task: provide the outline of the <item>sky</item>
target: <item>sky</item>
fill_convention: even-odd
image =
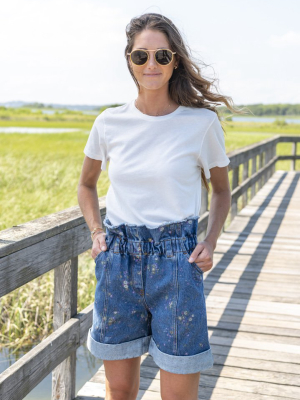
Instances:
[[[137,88],[128,71],[124,54],[126,43],[125,28],[132,18],[148,12],[160,13],[171,19],[180,31],[194,58],[198,60],[206,77],[217,80],[216,84],[219,93],[231,97],[235,105],[259,103],[267,104],[280,103],[300,103],[300,0],[184,0],[147,1],[117,0],[112,1],[98,0],[10,0],[2,2],[0,17],[1,60],[0,65],[0,102],[17,101],[70,104],[101,105],[126,102],[137,97]],[[205,69],[202,62],[208,65]]]

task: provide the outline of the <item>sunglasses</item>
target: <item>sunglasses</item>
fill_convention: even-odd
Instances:
[[[141,66],[145,64],[149,59],[149,51],[154,51],[155,53],[155,59],[159,65],[167,65],[171,63],[173,59],[173,54],[177,54],[168,49],[148,50],[137,49],[137,50],[132,51],[131,53],[127,53],[127,55],[130,55],[131,61],[136,65]]]

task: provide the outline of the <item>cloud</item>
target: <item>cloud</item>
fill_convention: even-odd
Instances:
[[[295,46],[300,46],[300,33],[292,31],[290,31],[282,35],[271,35],[268,41],[269,44],[273,47],[279,48],[283,48]]]

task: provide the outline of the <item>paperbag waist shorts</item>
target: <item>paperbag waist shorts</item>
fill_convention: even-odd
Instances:
[[[203,281],[203,273],[196,263],[191,263],[187,260],[197,244],[197,234],[198,216],[193,216],[180,221],[165,223],[155,228],[148,228],[144,225],[121,224],[114,227],[106,216],[103,222],[106,228],[106,238],[107,250],[100,252],[95,259],[96,286],[93,313],[93,323],[88,333],[87,344],[88,349],[95,357],[105,360],[118,360],[137,357],[149,352],[157,366],[171,373],[186,374],[205,370],[213,367],[213,357],[208,336],[206,308]]]

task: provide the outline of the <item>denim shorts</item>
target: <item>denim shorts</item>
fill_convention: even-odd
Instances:
[[[106,216],[103,222],[106,228],[106,238],[107,250],[100,252],[95,259],[95,268],[96,284],[92,327],[88,330],[87,347],[94,356],[103,360],[118,360],[137,357],[149,352],[157,366],[171,373],[185,374],[198,372],[212,368],[214,361],[209,341],[207,324],[206,303],[204,294],[203,273],[196,263],[191,263],[187,260],[197,244],[197,234],[198,216],[191,216],[183,220],[164,223],[155,228],[149,228],[144,225],[122,224],[113,226]]]

